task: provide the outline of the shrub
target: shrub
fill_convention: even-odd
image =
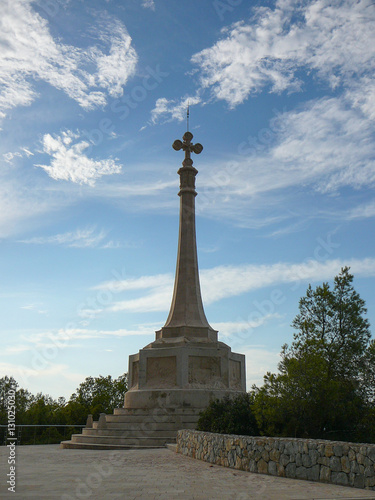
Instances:
[[[252,394],[244,393],[232,399],[228,397],[218,400],[212,401],[208,407],[201,413],[197,426],[197,430],[208,432],[227,434],[248,435],[259,435],[257,424],[252,410],[253,400]]]

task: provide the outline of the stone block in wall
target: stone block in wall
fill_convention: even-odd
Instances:
[[[315,465],[307,469],[307,479],[311,481],[319,481],[320,471],[320,467],[319,465]]]
[[[349,479],[347,474],[343,472],[332,472],[331,477],[331,479],[332,483],[343,486],[348,486],[349,484]]]
[[[305,467],[301,466],[296,468],[296,476],[294,476],[298,479],[307,479],[307,469]]]
[[[322,482],[326,482],[326,483],[331,481],[331,471],[329,467],[322,465],[320,471],[320,481]]]
[[[333,456],[334,454],[333,445],[331,444],[326,444],[325,449],[325,456],[329,458]]]
[[[370,460],[375,463],[375,447],[368,447],[367,451],[367,455]]]
[[[279,475],[278,474],[278,471],[276,462],[275,462],[271,460],[268,464],[268,474],[275,476]]]
[[[296,464],[294,463],[290,463],[286,466],[285,471],[286,477],[293,478],[295,478],[296,474]]]
[[[341,463],[341,468],[343,472],[348,473],[349,473],[351,469],[350,468],[350,462],[348,456],[344,456],[346,455],[342,456],[340,461]]]
[[[341,463],[340,458],[336,457],[337,456],[332,456],[331,458],[330,456],[330,461],[329,465],[330,469],[334,472],[338,472],[341,471]]]
[[[312,467],[318,463],[318,459],[320,456],[319,452],[315,449],[309,449],[309,455],[311,462]]]
[[[260,459],[257,464],[258,473],[267,474],[268,472],[268,465],[266,461],[264,459]]]
[[[343,456],[343,446],[341,444],[337,444],[333,446],[334,455],[337,457],[339,457]]]

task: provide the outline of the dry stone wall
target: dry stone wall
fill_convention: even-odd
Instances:
[[[341,442],[305,439],[239,436],[218,434],[189,430],[179,430],[177,436],[177,452],[190,457],[206,461],[215,464],[256,473],[298,479],[302,479],[375,490],[375,445]]]

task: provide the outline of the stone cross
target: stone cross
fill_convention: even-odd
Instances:
[[[182,149],[185,151],[185,161],[187,160],[191,160],[191,155],[190,157],[191,152],[198,154],[202,153],[203,147],[200,143],[193,145],[191,141],[194,135],[189,131],[184,134],[183,138],[184,142],[180,140],[175,140],[172,146],[174,150],[178,151]],[[192,165],[192,160],[191,163]]]

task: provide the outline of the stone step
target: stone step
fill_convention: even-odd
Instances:
[[[188,421],[196,421],[199,419],[199,415],[192,413],[171,414],[155,412],[149,411],[143,415],[139,414],[128,414],[124,413],[122,414],[118,414],[106,415],[107,421],[109,417],[112,421],[119,421],[119,422],[127,420],[136,422],[137,421],[142,422],[146,419],[147,420],[151,420],[157,422],[161,422]]]
[[[85,449],[108,450],[131,449],[155,449],[160,448],[165,446],[141,446],[143,445],[138,446],[113,444],[113,445],[109,444],[91,443],[74,443],[71,441],[62,441],[60,444],[60,448],[69,449]]]
[[[121,430],[138,431],[140,430],[149,432],[155,430],[171,430],[175,431],[179,430],[183,428],[194,429],[196,428],[196,422],[184,422],[183,425],[179,423],[173,422],[115,422],[107,422],[107,430]]]
[[[139,446],[148,447],[153,446],[164,447],[168,443],[176,441],[174,439],[168,436],[152,437],[139,437],[135,438],[129,437],[116,437],[109,435],[96,436],[92,436],[80,434],[75,434],[77,435],[72,435],[71,440],[72,444],[90,444],[113,445],[123,445],[131,447]]]
[[[141,415],[146,416],[152,413],[163,415],[199,415],[201,410],[194,409],[190,408],[156,408],[152,409],[138,408],[114,408],[114,415]]]
[[[143,416],[139,415],[106,415],[106,423],[122,423],[126,424],[139,423],[178,423],[178,425],[185,423],[195,423],[198,421],[199,417],[195,415],[189,415],[173,416],[153,414],[149,413]]]
[[[142,429],[134,430],[127,428],[121,429],[82,429],[82,436],[110,436],[115,438],[119,438],[123,437],[125,438],[152,437],[171,437],[176,438],[177,430],[170,430],[160,429],[162,430],[154,429],[156,430]]]

